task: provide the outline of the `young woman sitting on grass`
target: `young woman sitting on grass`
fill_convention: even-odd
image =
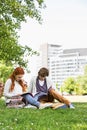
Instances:
[[[27,104],[30,104],[37,107],[37,108],[42,109],[46,107],[48,107],[52,105],[53,104],[43,104],[36,100],[35,99],[30,93],[25,94],[23,94],[27,92],[27,86],[24,80],[23,79],[24,73],[24,69],[20,67],[16,67],[18,68],[14,69],[13,73],[11,75],[7,80],[4,87],[4,93],[3,93],[5,97],[6,101],[6,106],[9,107],[24,107],[26,104],[27,101]]]

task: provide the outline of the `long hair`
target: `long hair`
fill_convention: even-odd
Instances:
[[[20,75],[20,74],[24,75],[24,69],[20,67],[16,67],[18,68],[14,69],[13,73],[11,74],[10,78],[12,82],[11,86],[9,92],[10,90],[10,92],[14,90],[15,83],[14,85],[15,77],[16,75]],[[26,84],[22,81],[24,80],[21,80],[17,82],[21,85],[23,93],[24,92],[26,92],[27,88]]]

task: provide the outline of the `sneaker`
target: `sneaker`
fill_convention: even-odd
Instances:
[[[62,104],[64,105],[56,106],[52,109],[54,109],[64,108],[68,108],[68,106],[66,104]]]
[[[30,104],[27,105],[23,108],[28,108],[37,109],[37,107]]]
[[[71,103],[69,107],[71,109],[75,109],[75,108]]]
[[[51,107],[53,103],[43,103],[45,104],[40,103],[39,109],[43,109],[46,108]]]

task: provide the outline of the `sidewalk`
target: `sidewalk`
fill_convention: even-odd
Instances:
[[[65,97],[72,102],[87,102],[87,95],[83,96],[63,96]]]
[[[63,97],[67,98],[67,99],[71,101],[69,102],[87,102],[87,95],[83,96],[77,96],[79,95],[74,96],[76,95],[72,96],[71,95],[67,96],[64,96],[63,94]],[[3,100],[5,100],[5,98],[3,97],[0,98]]]

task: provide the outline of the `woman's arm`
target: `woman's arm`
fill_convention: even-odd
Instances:
[[[10,93],[12,92],[9,92],[12,82],[11,79],[8,79],[5,84],[4,89],[3,95],[6,97],[10,97],[14,96],[14,92]]]

